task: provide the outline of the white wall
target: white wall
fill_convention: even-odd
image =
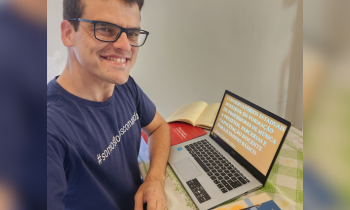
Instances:
[[[296,34],[303,32],[301,27],[296,27],[297,15],[302,16],[302,1],[294,0],[223,0],[219,1],[205,0],[178,0],[174,1],[160,0],[146,0],[141,14],[142,18],[141,27],[150,32],[146,44],[140,49],[137,63],[132,70],[131,74],[146,93],[156,105],[160,113],[166,118],[180,106],[189,103],[200,100],[210,103],[221,102],[223,94],[226,89],[239,95],[282,117],[286,117],[300,130],[302,126],[302,89],[300,77],[302,73],[302,40],[296,39]],[[48,56],[49,62],[48,79],[52,78],[63,66],[62,62],[66,59],[67,53],[60,40],[60,30],[59,25],[62,18],[62,0],[48,0]]]

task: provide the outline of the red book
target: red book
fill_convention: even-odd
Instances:
[[[181,143],[198,137],[207,134],[207,132],[201,128],[199,127],[195,127],[186,123],[180,122],[171,122],[173,123],[168,123],[171,133],[171,146],[176,145]],[[142,131],[142,133],[141,134],[146,143],[147,145],[148,143],[148,138],[147,134]]]

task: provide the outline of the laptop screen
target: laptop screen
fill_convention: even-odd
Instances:
[[[264,175],[266,175],[282,140],[288,126],[282,123],[236,98],[226,93],[223,100],[215,122],[213,127],[212,132],[218,136],[228,145],[236,151],[252,165]]]

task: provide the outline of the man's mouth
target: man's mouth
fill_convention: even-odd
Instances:
[[[119,63],[124,63],[129,59],[125,58],[120,58],[114,57],[110,57],[106,56],[108,57],[101,56],[102,58],[113,61]]]

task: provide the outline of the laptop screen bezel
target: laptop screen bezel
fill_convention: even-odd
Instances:
[[[274,114],[269,111],[262,108],[227,90],[225,92],[215,119],[215,121],[210,132],[210,137],[215,141],[241,165],[247,169],[252,175],[264,185],[266,185],[265,184],[274,164],[286,137],[289,131],[291,124],[290,122]],[[281,123],[287,126],[286,130],[284,134],[272,161],[266,175],[263,174],[256,168],[244,158],[234,149],[218,136],[217,135],[213,135],[213,130],[216,123],[218,119],[218,115],[220,111],[224,101],[226,94],[227,94],[235,98],[257,110],[272,118]]]

